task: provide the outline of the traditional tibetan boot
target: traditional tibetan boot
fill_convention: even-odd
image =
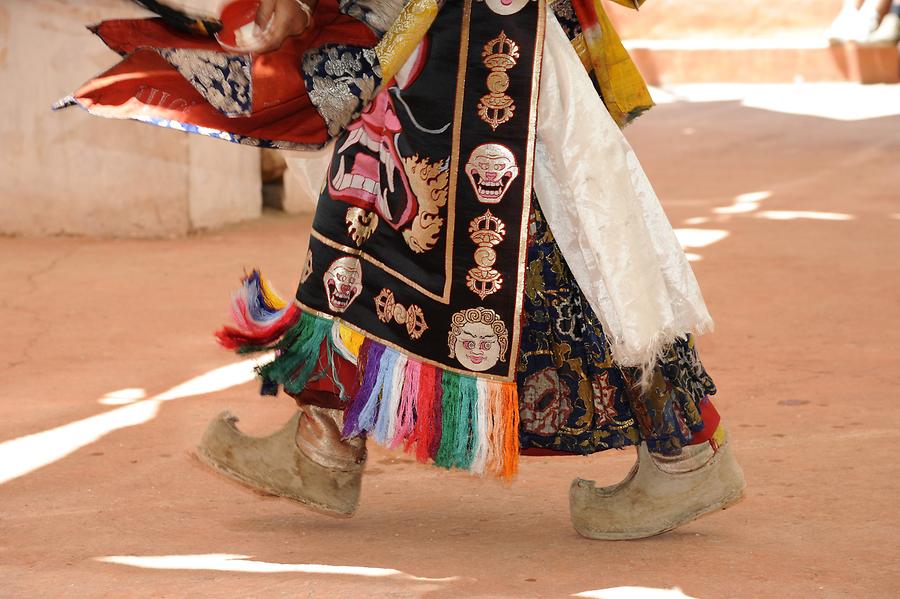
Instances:
[[[673,529],[707,514],[733,505],[741,499],[746,485],[743,474],[732,453],[727,437],[714,451],[709,443],[684,447],[680,455],[673,457],[651,455],[644,443],[638,445],[638,460],[626,478],[618,484],[608,487],[596,488],[594,481],[575,479],[570,487],[570,510],[572,524],[578,533],[588,538],[607,540],[623,540],[650,537]]]
[[[366,458],[365,439],[341,440],[343,414],[341,410],[304,405],[281,430],[267,437],[251,437],[240,432],[234,424],[239,420],[228,411],[223,412],[210,423],[197,449],[199,459],[226,476],[254,489],[293,500],[331,515],[348,517],[353,515],[358,505],[361,488],[361,478]]]

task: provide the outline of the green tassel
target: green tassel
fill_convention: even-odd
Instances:
[[[474,434],[477,424],[477,383],[475,378],[444,371],[442,381],[442,426],[441,441],[435,460],[436,465],[448,468],[455,467],[468,470],[475,457],[475,443]]]
[[[460,376],[460,401],[461,423],[465,425],[457,437],[457,452],[458,457],[457,467],[468,470],[474,461],[476,452],[476,434],[478,423],[478,402],[477,379],[469,376]]]
[[[445,370],[442,377],[442,401],[441,440],[435,460],[436,465],[447,468],[451,468],[454,462],[453,455],[453,450],[455,446],[455,439],[458,423],[457,401],[459,380],[460,376]]]
[[[258,368],[257,371],[263,380],[279,384],[289,393],[299,393],[305,388],[312,373],[319,361],[320,349],[333,325],[332,321],[304,312],[298,322],[286,332],[280,341],[271,348],[279,352],[275,360]]]

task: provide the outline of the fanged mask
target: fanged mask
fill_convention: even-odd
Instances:
[[[513,153],[502,144],[481,144],[473,151],[465,168],[468,176],[479,201],[489,204],[499,203],[520,172]]]
[[[385,90],[375,97],[360,117],[349,126],[333,158],[329,173],[328,182],[329,193],[331,197],[368,211],[375,211],[384,222],[397,229],[408,223],[416,212],[417,203],[402,165],[402,159],[397,148],[397,138],[402,134],[402,127],[389,91]]]
[[[345,256],[334,261],[324,275],[324,284],[328,302],[330,307],[334,312],[341,313],[348,309],[362,291],[362,267],[360,261],[356,257]]]

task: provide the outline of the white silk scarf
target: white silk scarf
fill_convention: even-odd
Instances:
[[[622,367],[643,367],[648,374],[662,348],[689,333],[699,334],[712,330],[713,325],[694,274],[651,185],[628,142],[610,116],[572,46],[552,12],[548,13],[538,117],[534,189],[550,228],[573,275],[603,325],[615,360]]]

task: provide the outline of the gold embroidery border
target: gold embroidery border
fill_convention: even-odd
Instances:
[[[452,260],[455,236],[455,212],[458,189],[458,185],[460,162],[460,143],[465,93],[465,84],[467,75],[471,17],[472,0],[466,0],[463,9],[462,21],[460,33],[460,46],[456,88],[452,140],[449,170],[450,176],[447,205],[447,220],[446,229],[447,233],[445,270],[446,278],[443,303],[449,305],[450,296],[453,280],[453,264]]]
[[[534,162],[538,112],[537,107],[539,98],[546,26],[546,2],[538,2],[538,20],[536,34],[530,109],[529,116],[527,150],[524,173],[526,197],[523,197],[523,206],[519,245],[519,257],[527,256],[528,229],[530,214],[531,196],[533,192]],[[518,364],[522,324],[521,316],[524,304],[524,290],[527,259],[522,259],[518,267],[516,295],[515,317],[511,347],[517,349],[515,359],[510,358],[508,375],[505,380],[515,380],[515,371]]]

